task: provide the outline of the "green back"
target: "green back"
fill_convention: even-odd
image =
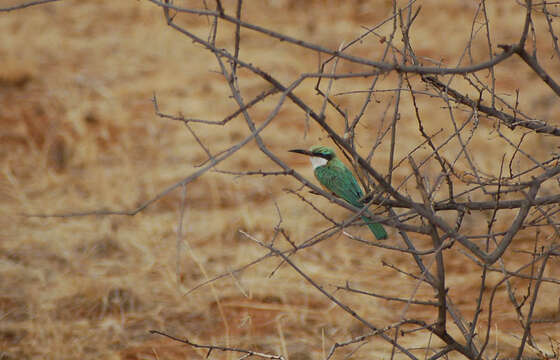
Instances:
[[[317,167],[314,172],[316,177],[321,184],[330,191],[355,207],[361,208],[365,205],[361,202],[363,193],[357,181],[351,171],[346,167],[342,161],[335,157],[329,161],[326,165]],[[378,240],[387,238],[388,234],[381,224],[372,222],[367,216],[361,216],[369,228]],[[370,215],[367,211],[364,215]]]
[[[337,196],[343,199],[354,206],[362,208],[363,204],[359,201],[363,197],[363,193],[354,176],[350,170],[337,158],[333,158],[326,165],[315,168],[315,176],[322,185]]]

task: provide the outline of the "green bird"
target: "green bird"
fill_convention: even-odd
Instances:
[[[335,151],[331,148],[324,146],[313,146],[310,150],[294,149],[288,151],[310,156],[311,163],[313,167],[315,176],[321,185],[336,196],[341,198],[350,204],[358,208],[363,208],[364,204],[361,201],[363,197],[363,192],[353,174],[336,155]],[[372,222],[368,216],[372,216],[370,212],[366,210],[362,218],[368,226],[371,231],[378,240],[387,238],[387,232],[381,224]]]

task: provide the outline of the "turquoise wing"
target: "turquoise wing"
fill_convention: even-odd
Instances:
[[[338,164],[327,166],[317,167],[315,170],[315,175],[318,180],[325,188],[352,205],[359,208],[364,206],[362,202],[363,193],[353,174],[343,163],[339,162]],[[367,216],[362,216],[362,220],[366,223],[370,230],[378,240],[385,239],[389,236],[381,224],[372,222]],[[370,214],[368,211],[366,215]]]
[[[352,173],[344,164],[340,163],[339,165],[331,166],[323,166],[315,169],[315,175],[318,180],[325,188],[354,206],[359,207],[363,207],[363,205],[360,201],[363,196],[363,193]]]

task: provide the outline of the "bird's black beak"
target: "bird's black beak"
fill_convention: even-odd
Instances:
[[[311,151],[302,149],[292,149],[288,151],[291,152],[307,155],[310,156],[314,156],[314,155]]]

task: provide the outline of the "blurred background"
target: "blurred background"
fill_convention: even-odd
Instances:
[[[300,185],[289,176],[241,177],[211,171],[182,190],[177,189],[135,216],[90,216],[66,218],[25,217],[20,214],[68,213],[103,209],[132,210],[195,171],[207,156],[182,123],[156,116],[152,99],[155,93],[161,112],[218,122],[237,108],[211,54],[167,26],[161,10],[147,1],[65,1],[0,14],[0,195],[0,359],[159,359],[204,358],[207,353],[148,333],[153,328],[198,342],[242,347],[301,360],[318,358],[336,342],[363,334],[365,329],[303,281],[293,270],[283,266],[271,276],[280,260],[269,258],[239,273],[231,272],[267,253],[239,233],[240,229],[265,242],[279,222],[298,243],[329,226],[328,222],[285,189],[297,190]],[[333,49],[352,40],[391,15],[392,1],[319,1],[271,0],[245,2],[244,20]],[[331,290],[350,278],[355,284],[399,295],[412,291],[416,283],[381,264],[385,260],[406,269],[412,259],[334,237],[297,256],[298,264]],[[478,2],[466,0],[436,1],[422,1],[412,40],[417,54],[443,64],[456,65],[468,40]],[[243,30],[241,56],[288,83],[303,73],[318,71],[319,55]],[[324,133],[293,105],[286,102],[272,125],[262,134],[270,148],[287,163],[313,180],[308,161],[286,151],[328,141]],[[556,122],[557,98],[518,59],[510,59],[507,66],[497,70],[497,90],[512,99],[520,88],[519,106],[539,118]],[[513,0],[488,3],[488,13],[496,44],[516,42],[524,17],[524,9]],[[250,133],[241,117],[219,127],[195,124],[191,126],[214,154],[240,141]],[[400,319],[404,306],[379,299],[336,293],[374,324],[390,324]],[[477,296],[478,273],[468,274],[476,266],[459,255],[447,263],[453,293],[464,294],[465,304]],[[218,167],[223,171],[279,170],[251,143]],[[376,95],[356,141],[367,148],[382,123],[391,93]],[[519,325],[514,314],[496,307],[496,349],[502,354],[514,353],[516,340],[508,329]],[[495,175],[504,145],[484,138],[475,154],[482,169]],[[405,120],[397,155],[404,156],[418,144],[413,107],[402,107],[401,116]],[[421,105],[428,133],[447,125],[449,113],[439,103],[427,101]],[[372,37],[352,49],[352,54],[377,60],[384,48],[383,39]],[[354,358],[389,357],[391,348],[386,342],[372,340]],[[203,16],[177,19],[181,24],[206,38],[210,22]],[[295,92],[317,109],[323,104],[310,79]],[[244,89],[254,96],[269,88],[261,81],[240,69]],[[311,197],[316,205],[340,220],[349,212],[319,197]],[[528,141],[544,155],[557,148],[553,138],[541,136]],[[354,117],[364,97],[343,95],[338,99]],[[276,104],[272,100],[250,111],[255,120],[263,121]],[[340,84],[336,92],[368,88],[368,79],[357,79]],[[487,59],[488,51],[483,38],[471,54],[476,62]],[[553,57],[540,59],[551,74],[560,75],[560,63]],[[426,346],[427,339],[412,332],[403,340],[409,345]],[[384,172],[388,161],[380,147],[372,162]],[[558,324],[541,325],[545,336],[559,336]],[[183,196],[186,205],[180,244],[177,233]],[[557,303],[540,306],[540,317],[557,312]],[[231,48],[233,37],[219,36],[218,45]],[[539,43],[540,50],[552,53],[552,41]],[[394,75],[388,75],[381,84],[394,87]],[[433,296],[429,289],[420,288],[417,296]],[[194,288],[220,275],[224,276],[190,292]],[[1,7],[15,5],[18,1],[2,1]],[[332,117],[335,127],[342,128],[341,119]],[[416,237],[417,244],[430,243],[427,238]],[[378,32],[390,34],[390,23]],[[487,220],[471,219],[473,227]],[[397,168],[395,178],[407,175]],[[215,359],[232,355],[212,353]],[[226,2],[231,14],[236,4]],[[175,2],[200,6],[201,2]],[[511,219],[498,219],[506,226]],[[486,130],[492,138],[492,123]]]

